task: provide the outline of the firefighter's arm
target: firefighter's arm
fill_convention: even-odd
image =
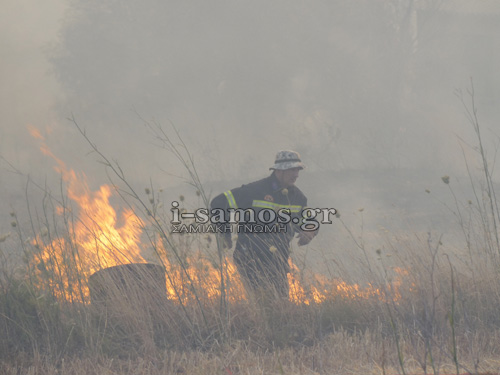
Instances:
[[[317,235],[319,228],[313,231],[301,231],[299,232],[299,236],[298,245],[301,246],[308,245],[306,244],[310,243],[313,238]]]
[[[220,194],[213,199],[211,203],[211,211],[216,208],[221,208],[224,212],[224,218],[218,220],[225,229],[218,238],[223,240],[223,248],[231,248],[232,246],[231,231],[229,230],[231,226],[229,222],[230,218],[230,214],[228,209],[237,209],[240,207],[250,207],[251,203],[248,202],[250,195],[248,185],[243,185],[243,186],[226,191]]]
[[[228,249],[232,248],[231,230],[230,229],[231,225],[229,222],[228,224],[229,216],[228,210],[229,206],[228,201],[225,192],[217,196],[212,200],[210,205],[211,219],[215,220],[214,224],[216,225],[219,230],[217,232],[217,238],[221,246]]]

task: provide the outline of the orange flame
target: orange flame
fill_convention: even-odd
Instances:
[[[63,217],[67,233],[65,237],[50,233],[40,233],[33,242],[39,252],[33,265],[37,267],[40,279],[46,282],[57,298],[69,301],[88,302],[89,293],[86,281],[91,274],[101,269],[123,264],[146,262],[141,255],[141,235],[144,224],[131,209],[123,209],[120,219],[109,201],[112,194],[112,187],[104,184],[96,191],[90,191],[85,174],[77,174],[51,152],[45,143],[41,144],[41,152],[57,161],[56,169],[67,184],[68,197],[78,205],[78,219],[73,222],[69,220],[73,214],[71,208],[64,203],[55,211]],[[230,303],[245,299],[245,291],[235,266],[227,257],[223,262],[223,266],[213,264],[201,255],[196,257],[188,258],[181,264],[170,262],[167,256],[161,256],[167,276],[167,296],[170,300],[185,303],[192,301],[195,296],[208,300],[219,299],[223,292]],[[339,279],[329,279],[321,275],[311,275],[306,285],[300,278],[298,268],[290,261],[291,272],[288,276],[290,290],[289,297],[290,301],[297,304],[319,304],[335,298],[373,298],[384,299],[385,293],[372,285],[365,287],[355,284],[349,284]],[[397,281],[391,290],[393,299],[399,298],[398,291],[401,281]],[[33,127],[30,131],[32,135],[43,142],[45,138]],[[168,254],[164,249],[160,249],[160,254]],[[404,270],[399,270],[400,276],[404,276]],[[220,288],[223,280],[225,288]]]
[[[88,296],[88,290],[85,281],[93,273],[100,269],[122,264],[133,263],[144,263],[139,244],[143,226],[142,222],[131,209],[123,209],[120,219],[109,201],[112,194],[112,187],[108,185],[102,185],[98,191],[90,191],[85,174],[78,175],[53,154],[44,142],[40,149],[44,154],[53,158],[58,163],[56,169],[67,184],[68,197],[78,205],[79,211],[78,219],[73,222],[68,220],[73,217],[71,208],[65,203],[56,208],[56,213],[63,216],[67,231],[67,238],[55,237],[49,233],[39,234],[33,242],[35,246],[41,250],[36,265],[46,279],[54,278],[48,282],[55,295],[59,297],[65,297],[70,300],[86,300]],[[31,134],[43,141],[43,136],[35,129],[31,129]]]
[[[227,301],[232,302],[240,301],[245,299],[245,291],[235,266],[229,259],[225,259],[222,267],[218,267],[212,264],[207,260],[201,257],[187,259],[187,263],[185,271],[178,266],[172,264],[166,259],[165,263],[166,267],[167,281],[167,297],[174,301],[179,301],[185,304],[193,300],[196,292],[198,298],[205,300],[214,300],[219,299],[222,295],[221,283],[224,282],[224,291]]]

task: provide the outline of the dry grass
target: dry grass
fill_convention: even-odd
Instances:
[[[370,285],[369,293],[349,293],[343,284],[325,283],[323,279],[304,276],[300,280],[305,298],[302,302],[278,301],[271,298],[234,298],[234,290],[238,291],[224,252],[215,239],[195,234],[173,238],[169,232],[170,211],[162,207],[158,194],[152,186],[146,189],[146,200],[129,184],[121,168],[107,159],[77,126],[82,134],[122,186],[118,191],[128,208],[127,223],[147,237],[149,244],[145,250],[166,274],[166,292],[163,278],[146,273],[108,274],[89,283],[90,274],[104,267],[94,262],[103,260],[106,267],[124,264],[103,258],[103,254],[119,254],[120,259],[128,259],[127,246],[136,245],[136,233],[112,235],[89,208],[83,219],[76,217],[65,195],[57,200],[46,191],[41,208],[30,211],[29,225],[21,226],[15,213],[11,214],[14,236],[0,236],[0,374],[9,374],[259,374],[442,374],[447,373],[496,374],[500,373],[500,290],[499,229],[500,215],[487,162],[483,163],[487,189],[476,197],[477,204],[461,204],[451,189],[456,204],[455,213],[465,242],[462,248],[443,248],[440,238],[412,234],[393,239],[377,255],[369,253],[348,227],[347,232],[354,240],[362,274]],[[156,134],[185,166],[206,207],[208,203],[185,143],[180,148],[159,127]],[[87,194],[83,200],[87,203],[108,203],[106,194]],[[325,295],[314,303],[314,291],[326,291]],[[349,270],[341,271],[336,276],[349,279]],[[82,188],[81,181],[71,181],[76,187]],[[473,108],[471,121],[478,125]],[[451,180],[445,175],[443,182],[448,186]],[[99,206],[98,213],[110,211]],[[342,286],[344,294],[334,286]],[[92,257],[94,264],[85,263]]]
[[[18,242],[12,236],[2,243],[0,290],[0,374],[67,374],[337,374],[456,373],[498,373],[500,353],[500,277],[495,257],[484,254],[480,246],[460,249],[443,249],[439,237],[411,235],[411,241],[402,236],[388,243],[387,249],[393,256],[374,258],[366,253],[363,273],[372,284],[369,294],[325,293],[321,303],[297,303],[267,299],[232,299],[230,294],[220,293],[221,283],[210,270],[224,270],[226,290],[232,287],[228,263],[218,263],[213,239],[210,247],[205,235],[184,236],[177,241],[160,242],[152,252],[163,265],[155,268],[155,276],[143,266],[132,272],[105,273],[88,284],[87,273],[81,273],[84,262],[70,229],[74,227],[69,217],[63,217],[63,226],[46,219],[33,227],[31,236],[38,241],[27,240],[27,234],[16,224]],[[303,275],[302,283],[308,302],[314,301],[310,293],[335,285]],[[206,245],[202,254],[193,263],[193,248],[199,249]],[[45,237],[38,236],[38,227],[49,229]],[[8,251],[9,246],[22,249],[22,257],[14,251]],[[166,275],[168,294],[158,269]],[[44,217],[58,220],[48,209]]]
[[[149,355],[132,358],[118,358],[106,356],[67,356],[56,362],[50,358],[18,354],[15,360],[5,361],[0,364],[0,373],[5,374],[59,374],[63,375],[96,374],[118,374],[123,375],[134,374],[149,375],[172,374],[335,374],[400,374],[398,364],[390,354],[396,349],[391,341],[369,331],[355,334],[340,330],[325,338],[322,342],[312,346],[277,348],[273,350],[256,350],[247,342],[241,341],[214,351],[158,351]],[[479,369],[479,373],[499,374],[500,369],[498,332],[495,332],[496,345],[489,347]],[[406,372],[413,374],[423,373],[417,362],[408,351]],[[454,363],[450,360],[443,360],[438,369],[440,374],[454,373]],[[466,367],[473,367],[472,359],[467,359],[466,353],[461,353]]]
[[[127,294],[127,283],[138,282],[135,277],[125,282],[121,273],[117,280],[107,279],[109,306],[104,302],[89,304],[61,302],[41,294],[48,292],[26,283],[12,283],[0,296],[3,300],[0,319],[2,325],[0,373],[5,374],[208,374],[401,374],[401,359],[406,374],[429,373],[456,373],[457,362],[461,373],[498,373],[500,369],[500,327],[498,323],[498,276],[493,269],[471,278],[461,273],[453,290],[446,256],[434,263],[419,261],[409,256],[405,258],[401,250],[401,263],[414,269],[398,287],[397,294],[364,298],[331,298],[319,304],[298,304],[280,301],[261,304],[245,300],[228,303],[228,316],[221,317],[217,300],[202,300],[204,317],[197,303],[181,304],[166,300],[158,304],[159,295],[154,289],[149,297],[143,288]],[[451,303],[453,292],[457,301],[453,316],[454,331],[451,325]],[[425,274],[433,263],[434,274]]]

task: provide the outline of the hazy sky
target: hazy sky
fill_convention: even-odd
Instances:
[[[67,1],[59,0],[50,0],[43,3],[31,0],[2,1],[2,12],[0,12],[0,48],[1,52],[0,65],[0,113],[2,113],[0,128],[0,154],[18,167],[29,173],[35,172],[40,165],[40,157],[34,151],[38,148],[26,129],[29,124],[43,128],[49,127],[59,120],[54,106],[63,95],[57,82],[51,73],[52,69],[47,58],[47,51],[57,42]],[[1,182],[12,177],[5,173],[6,165],[2,164]]]
[[[344,201],[332,203],[353,211],[368,203],[380,210],[386,202],[371,202],[370,187],[343,186],[340,192],[336,172],[416,170],[419,180],[434,181],[444,174],[464,175],[459,137],[471,142],[475,139],[454,90],[467,90],[473,77],[479,114],[487,142],[499,134],[500,96],[500,4],[495,1],[475,1],[472,9],[463,1],[299,1],[135,1],[3,0],[0,16],[0,155],[35,180],[58,184],[53,161],[39,152],[39,141],[29,135],[28,124],[40,130],[53,152],[73,169],[85,171],[93,187],[107,182],[103,168],[67,118],[73,114],[89,136],[111,159],[117,160],[134,183],[147,185],[151,177],[160,186],[178,185],[180,180],[169,175],[183,172],[171,154],[155,146],[155,139],[145,128],[141,118],[168,127],[172,122],[190,147],[204,180],[214,185],[219,181],[241,182],[265,176],[277,150],[290,147],[300,151],[316,181],[305,183],[326,200],[333,196],[335,188]],[[6,208],[21,196],[25,179],[10,173],[3,161],[0,165],[2,208]],[[466,147],[464,152],[472,158],[474,153]],[[417,204],[409,197],[406,204]]]
[[[132,172],[142,173],[141,163],[162,165],[166,157],[148,147],[148,139],[134,110],[147,120],[155,119],[166,127],[171,120],[199,153],[200,163],[207,169],[213,162],[220,177],[232,178],[244,164],[266,163],[279,148],[296,147],[317,169],[408,168],[425,168],[437,162],[447,167],[454,161],[446,155],[457,146],[453,134],[467,135],[457,121],[462,115],[453,91],[458,88],[467,89],[470,77],[474,78],[480,107],[485,115],[491,117],[492,100],[498,99],[496,64],[498,40],[491,25],[476,16],[464,17],[467,8],[459,1],[420,1],[416,4],[430,4],[428,12],[407,13],[408,1],[371,2],[384,5],[368,7],[369,2],[315,1],[305,5],[300,2],[236,2],[216,1],[209,5],[199,1],[188,3],[151,1],[141,4],[130,1],[115,3],[52,0],[43,4],[33,1],[6,2],[1,17],[1,36],[2,58],[0,62],[2,125],[0,129],[2,154],[21,166],[34,165],[33,145],[25,129],[27,124],[54,132],[48,140],[71,153],[79,142],[65,118],[73,113],[96,139],[109,138],[102,146],[113,157],[131,165]],[[495,13],[490,1],[481,1],[489,13]],[[127,160],[132,149],[136,160]],[[251,173],[259,173],[259,165]]]

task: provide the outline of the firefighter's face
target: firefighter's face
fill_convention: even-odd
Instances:
[[[289,187],[294,185],[299,176],[299,172],[302,168],[290,168],[292,169],[282,170],[276,170],[276,176],[282,187]]]

